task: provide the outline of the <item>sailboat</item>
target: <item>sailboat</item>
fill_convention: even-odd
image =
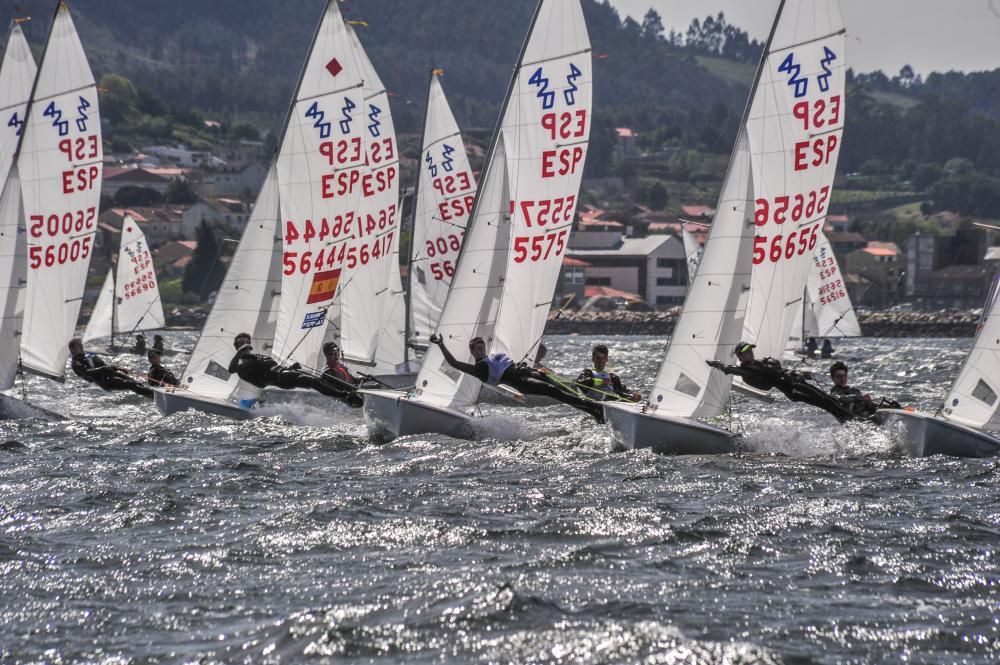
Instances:
[[[277,172],[272,164],[224,280],[177,388],[154,388],[154,401],[160,412],[166,415],[190,409],[237,419],[246,419],[255,414],[250,410],[260,397],[260,390],[229,373],[228,366],[234,353],[233,339],[239,332],[250,332],[255,347],[263,352],[268,351],[273,343],[281,284],[281,239],[278,227]]]
[[[114,336],[125,336],[122,345],[136,332],[160,329],[165,326],[165,319],[152,257],[147,241],[139,226],[130,215],[125,215],[122,225],[121,242],[116,267],[109,270],[83,336],[84,343],[103,338],[108,338],[114,351]]]
[[[26,247],[20,184],[14,158],[37,67],[19,23],[13,22],[0,66],[0,93],[5,101],[4,126],[9,128],[0,135],[0,182],[4,183],[0,197],[0,314],[3,318],[0,322],[0,390],[8,390],[14,386],[19,364],[26,270]],[[21,412],[19,400],[0,395],[0,412],[4,417],[15,416]]]
[[[64,381],[69,340],[73,336],[85,285],[96,228],[103,169],[101,126],[95,82],[67,6],[59,1],[31,95],[16,156],[27,235],[27,260],[25,305],[20,348],[20,368],[57,381]]]
[[[985,433],[985,429],[1000,430],[1000,327],[1000,300],[997,296],[1000,279],[1000,274],[994,281],[973,346],[938,412],[934,414],[902,409],[881,409],[876,412],[877,422],[898,432],[902,450],[911,457],[923,457],[937,454],[964,457],[990,457],[1000,455],[1000,439]]]
[[[422,137],[419,169],[413,209],[412,234],[409,279],[409,310],[407,342],[426,348],[428,336],[435,330],[454,276],[462,243],[477,190],[477,184],[468,159],[461,133],[439,80],[442,70],[432,70],[430,78]]]
[[[686,226],[682,224],[681,229],[682,240],[687,264],[689,284],[693,280],[701,260],[704,250],[692,233],[687,230]]]
[[[470,218],[455,273],[436,331],[458,352],[475,336],[483,337],[492,351],[505,353],[517,361],[531,357],[540,342],[573,219],[589,140],[592,91],[590,44],[579,0],[542,0],[538,4],[507,93]],[[481,382],[448,366],[437,346],[426,353],[412,394],[389,391],[365,391],[365,420],[375,435],[383,438],[425,432],[438,432],[454,436],[474,436],[470,412],[477,400]]]
[[[798,306],[798,316],[794,317],[802,325],[790,335],[786,353],[801,353],[804,341],[810,338],[844,338],[861,336],[861,329],[847,289],[845,280],[829,242],[824,232],[820,231],[816,247],[812,254],[812,262],[803,296]]]
[[[640,404],[606,403],[605,413],[615,439],[630,449],[648,447],[663,453],[721,453],[737,449],[733,431],[699,420],[721,414],[729,401],[730,377],[708,367],[705,360],[732,361],[733,348],[742,338],[756,342],[763,356],[780,356],[792,325],[795,301],[800,298],[809,262],[824,220],[835,168],[835,155],[842,131],[844,76],[843,57],[844,31],[835,3],[806,0],[781,1],[756,74],[705,250],[648,402]]]

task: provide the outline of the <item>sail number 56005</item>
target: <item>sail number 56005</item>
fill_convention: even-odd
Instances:
[[[753,256],[753,264],[760,264],[769,259],[773,264],[783,259],[790,259],[797,255],[802,255],[808,250],[814,250],[818,237],[819,224],[816,224],[807,229],[799,231],[792,230],[787,236],[779,234],[772,237],[758,236],[754,237]]]

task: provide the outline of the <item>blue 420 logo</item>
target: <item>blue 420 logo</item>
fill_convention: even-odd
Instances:
[[[801,62],[796,62],[794,52],[790,52],[779,66],[778,71],[787,75],[787,85],[793,87],[795,99],[808,95],[809,76],[803,76],[801,72],[802,66]],[[828,47],[824,46],[824,55],[820,62],[822,73],[816,75],[817,83],[821,92],[828,92],[830,87],[829,80],[832,75],[830,65],[838,56]]]
[[[544,72],[542,67],[538,67],[528,80],[528,84],[538,89],[536,95],[542,102],[542,110],[549,110],[553,108],[555,101],[556,91],[550,89],[550,79]],[[576,82],[582,75],[581,71],[574,63],[569,63],[569,73],[565,75],[566,87],[562,92],[566,105],[571,106],[575,105],[576,101],[575,95],[578,90]]]

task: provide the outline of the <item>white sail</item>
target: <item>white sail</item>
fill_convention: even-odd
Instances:
[[[803,327],[805,337],[829,338],[834,337],[856,337],[861,336],[860,326],[848,293],[845,281],[829,242],[824,233],[820,229],[818,242],[812,254],[812,264],[806,287],[806,309]]]
[[[3,130],[0,134],[0,183],[5,183],[13,163],[19,139],[22,133],[26,109],[37,70],[35,61],[19,24],[13,24],[6,45],[0,70],[0,103],[2,110],[0,117],[0,126]]]
[[[476,191],[476,183],[459,129],[436,74],[432,74],[429,89],[415,202],[410,269],[410,338],[425,343],[438,322],[454,273]]]
[[[234,353],[233,340],[238,333],[249,332],[256,351],[267,354],[273,342],[277,316],[276,306],[281,289],[281,240],[278,229],[279,210],[276,173],[273,164],[260,192],[252,213],[194,350],[181,378],[181,385],[198,394],[221,399],[257,398],[259,390],[229,373],[227,368]]]
[[[129,335],[134,332],[164,328],[165,319],[156,276],[151,253],[144,235],[131,216],[126,215],[123,221],[121,243],[117,267],[115,327],[115,334]]]
[[[16,167],[8,173],[0,198],[0,314],[3,318],[0,322],[0,391],[13,387],[19,363],[23,320],[26,265],[26,243],[21,202],[20,184]]]
[[[745,323],[744,337],[757,345],[757,356],[780,357],[792,328],[801,324],[797,311],[811,262],[810,258],[817,245],[828,208],[844,123],[845,100],[844,27],[835,1],[784,0],[749,114],[747,127],[754,177],[756,235],[754,239],[752,288]]]
[[[27,232],[28,258],[27,289],[22,342],[22,360],[27,369],[58,379],[63,378],[68,354],[67,343],[74,333],[93,247],[101,189],[103,156],[100,121],[95,83],[67,6],[59,3],[29,108],[18,160]]]
[[[364,111],[360,120],[363,126],[366,149],[366,162],[363,172],[358,213],[360,234],[356,237],[358,263],[347,271],[341,296],[340,331],[342,355],[346,361],[375,367],[378,344],[385,329],[392,297],[390,281],[392,271],[398,272],[398,253],[394,254],[393,246],[399,236],[399,162],[396,138],[387,92],[353,28],[348,26],[347,30],[363,81]],[[403,360],[401,352],[393,367]]]
[[[988,302],[972,348],[942,407],[942,413],[945,418],[966,426],[997,430],[1000,426],[1000,340],[1000,298],[996,298],[1000,282],[995,278]]]
[[[97,339],[110,339],[112,335],[112,322],[114,315],[114,289],[115,279],[110,269],[103,283],[98,298],[92,311],[83,335],[83,340],[85,344]]]
[[[517,362],[533,357],[542,336],[575,214],[589,140],[592,117],[592,62],[589,38],[579,0],[544,0],[540,3],[522,58],[515,73],[514,88],[501,126],[507,160],[512,214],[511,245],[500,312],[491,350],[505,353]]]
[[[403,365],[405,358],[405,324],[406,310],[403,287],[399,269],[399,236],[397,232],[392,239],[392,259],[387,299],[384,312],[382,329],[377,332],[378,337],[374,369],[371,371],[375,374],[385,374],[408,373],[414,371],[407,365]]]
[[[472,360],[466,344],[477,335],[487,340],[492,336],[503,290],[503,281],[510,244],[510,197],[504,139],[500,134],[484,171],[484,177],[467,231],[457,268],[437,328],[451,352],[460,360]],[[415,391],[418,399],[439,406],[460,409],[471,407],[477,399],[481,385],[477,379],[452,368],[436,345],[430,345],[417,376]]]
[[[751,279],[753,223],[753,178],[751,173],[749,145],[745,133],[741,131],[723,185],[715,218],[710,229],[703,256],[690,286],[683,310],[678,320],[665,358],[658,372],[650,399],[650,411],[667,415],[707,417],[721,414],[728,405],[731,377],[710,367],[705,362],[711,360],[728,361],[741,336]]]
[[[280,362],[299,362],[308,367],[316,366],[325,331],[328,313],[339,289],[343,289],[344,275],[370,259],[372,252],[371,241],[365,230],[365,221],[357,213],[363,182],[367,127],[362,79],[352,41],[335,1],[329,1],[326,7],[289,112],[289,119],[277,160],[277,181],[282,223],[283,248],[282,295],[272,356]],[[390,249],[387,235],[383,237],[385,253]]]
[[[0,389],[7,389],[13,386],[20,357],[20,346],[22,333],[26,268],[26,247],[19,177],[16,168],[12,168],[30,94],[37,70],[34,59],[20,27],[16,22],[11,28],[0,69],[0,94],[3,100],[3,113],[0,128],[5,128],[0,135],[0,181],[2,188],[0,195],[0,314],[3,318],[0,322]]]
[[[697,271],[703,252],[703,248],[689,231],[682,225],[682,237],[685,253],[688,271],[689,284],[691,284]]]

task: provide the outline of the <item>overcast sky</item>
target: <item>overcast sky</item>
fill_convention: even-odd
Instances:
[[[860,73],[880,69],[891,77],[905,64],[910,64],[917,73],[924,75],[932,71],[960,70],[967,71],[991,70],[1000,67],[1000,0],[839,0],[848,35],[847,47],[850,66]],[[609,0],[622,16],[629,15],[639,22],[651,6],[660,14],[667,33],[672,28],[683,33],[692,20],[723,11],[728,22],[745,30],[754,38],[762,40],[767,36],[779,0]]]

